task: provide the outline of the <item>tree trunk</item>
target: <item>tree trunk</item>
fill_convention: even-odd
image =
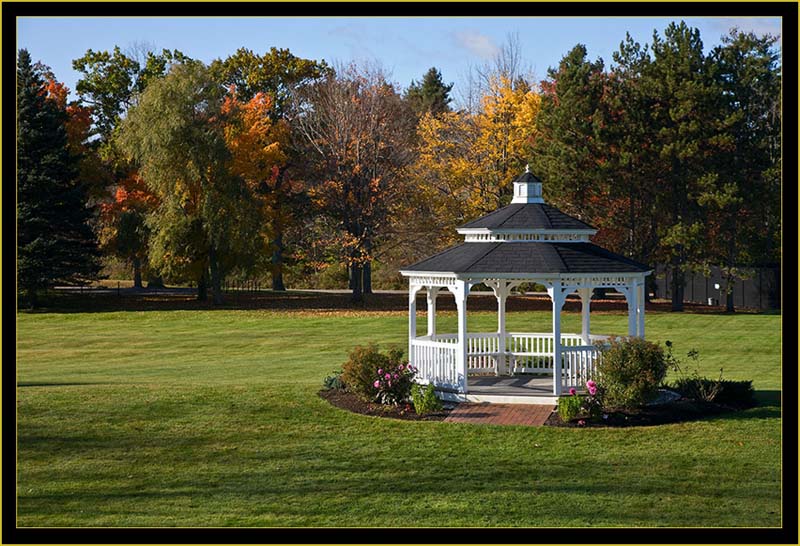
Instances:
[[[28,306],[30,310],[36,309],[38,305],[37,291],[34,287],[27,290],[28,300]]]
[[[352,290],[356,289],[356,283],[355,279],[354,266],[350,265],[348,267],[348,275],[349,283],[348,288]]]
[[[286,289],[283,280],[283,259],[282,252],[284,248],[282,241],[282,233],[278,232],[273,243],[273,248],[274,248],[271,260],[272,266],[272,291],[285,291]]]
[[[207,274],[205,269],[198,280],[198,284],[197,289],[198,289],[197,298],[198,301],[207,301]]]
[[[679,312],[683,312],[684,283],[685,285],[684,273],[680,268],[678,264],[678,257],[673,258],[672,269],[672,293],[671,297],[672,301],[672,311]]]
[[[371,279],[371,260],[366,262],[365,263],[363,269],[363,290],[365,294],[372,294]]]
[[[361,266],[353,265],[351,267],[352,276],[351,279],[351,287],[352,291],[351,300],[352,303],[363,303],[364,300],[363,295],[363,278]]]
[[[134,257],[132,261],[134,278],[134,287],[139,289],[143,288],[142,282],[141,265],[141,259],[138,257]]]
[[[223,297],[221,287],[221,274],[216,252],[215,248],[212,246],[210,250],[209,256],[211,279],[212,296],[214,305],[221,305],[223,302]]]

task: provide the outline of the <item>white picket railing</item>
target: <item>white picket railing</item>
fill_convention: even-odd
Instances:
[[[466,337],[467,345],[467,373],[493,373],[497,371],[497,363],[500,356],[505,355],[507,359],[507,368],[510,373],[537,373],[553,375],[553,333],[531,333],[509,332],[505,334],[505,347],[501,350],[501,335],[497,333],[468,333]],[[417,337],[411,341],[412,362],[419,369],[418,376],[421,382],[432,382],[438,387],[458,389],[459,379],[456,363],[458,335],[449,333]],[[596,363],[601,354],[596,346],[585,345],[581,335],[566,333],[561,336],[562,369],[561,380],[563,393],[570,388],[585,388],[585,381],[596,377]],[[605,340],[610,336],[590,335],[590,342]]]
[[[570,388],[581,389],[585,390],[586,381],[596,379],[597,374],[596,367],[598,362],[602,355],[598,348],[592,345],[586,345],[582,346],[562,347],[562,366],[561,375],[562,393],[566,393]]]
[[[457,345],[452,343],[421,338],[411,340],[411,349],[412,353],[410,361],[418,369],[417,376],[419,383],[432,383],[437,387],[442,387],[450,389],[459,389],[459,377],[456,363]]]

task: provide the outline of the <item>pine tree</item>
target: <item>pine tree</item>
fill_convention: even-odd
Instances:
[[[405,97],[408,101],[413,111],[419,116],[429,113],[435,116],[442,113],[451,111],[449,103],[453,100],[448,96],[453,87],[453,82],[446,86],[442,79],[442,75],[440,71],[433,66],[427,72],[420,83],[412,80],[411,84],[406,92]]]
[[[32,65],[29,53],[23,49],[18,53],[17,76],[17,164],[18,289],[27,294],[29,306],[37,306],[37,291],[55,284],[82,284],[97,277],[100,269],[99,254],[95,237],[89,223],[94,210],[87,206],[85,189],[77,178],[78,172],[77,158],[69,153],[65,123],[67,119],[66,111],[59,108],[56,102],[47,99],[44,79],[40,71]]]

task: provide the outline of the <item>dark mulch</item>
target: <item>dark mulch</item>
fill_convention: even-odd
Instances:
[[[374,403],[365,402],[354,394],[343,390],[335,389],[318,391],[319,396],[335,406],[356,413],[373,416],[407,420],[426,421],[442,421],[448,416],[452,408],[447,406],[443,410],[423,415],[417,414],[412,404],[405,404],[398,406],[390,406]]]
[[[606,419],[589,420],[585,418],[581,424],[579,418],[568,422],[562,421],[557,411],[553,412],[544,425],[563,427],[614,427],[647,426],[693,421],[716,415],[738,411],[752,406],[741,406],[737,407],[688,399],[682,399],[669,403],[642,407],[637,409],[609,411]]]

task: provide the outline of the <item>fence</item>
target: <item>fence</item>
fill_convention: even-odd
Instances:
[[[781,305],[780,291],[781,287],[780,276],[780,269],[776,267],[749,268],[747,277],[735,277],[733,292],[733,299],[734,307],[761,309],[779,309]],[[712,267],[708,277],[701,274],[688,272],[685,274],[684,301],[708,305],[725,305],[726,297],[725,291],[726,285],[720,267]],[[660,298],[670,299],[672,295],[672,276],[670,268],[664,265],[657,265],[655,269],[656,281],[655,297]]]

